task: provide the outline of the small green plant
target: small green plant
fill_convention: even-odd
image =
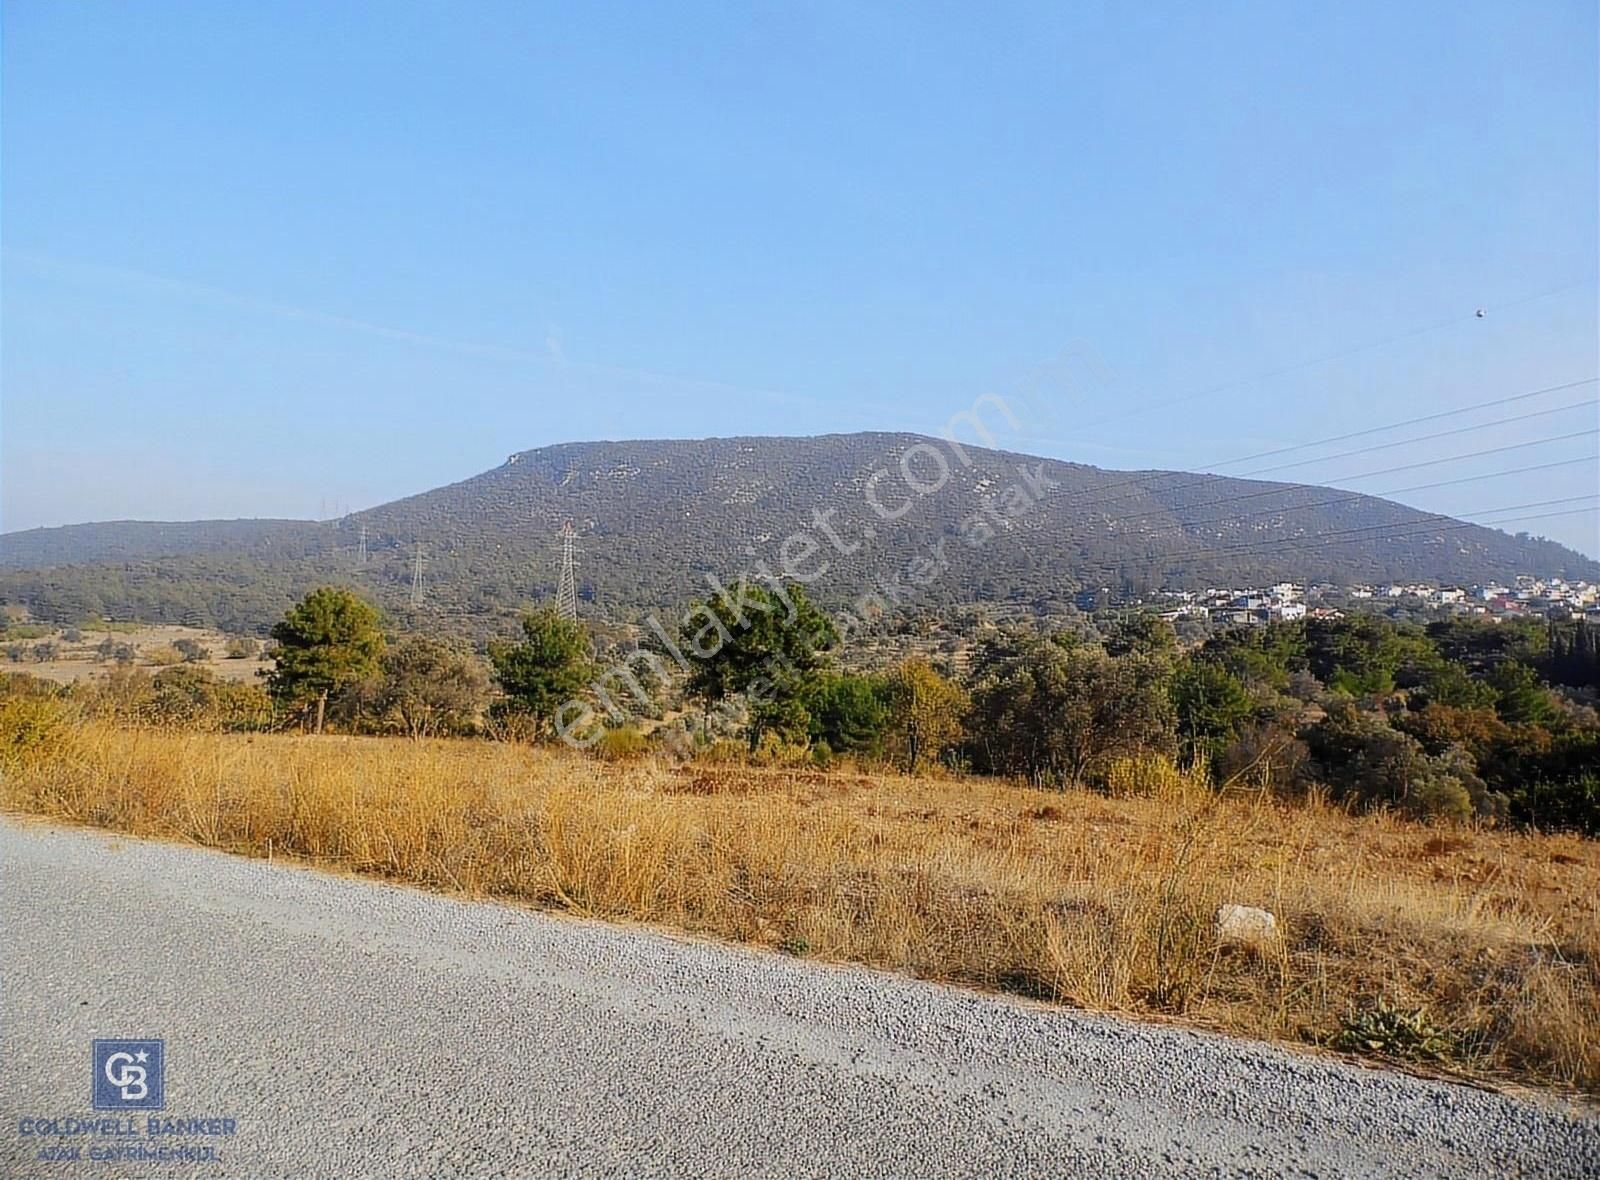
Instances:
[[[799,936],[795,936],[784,939],[779,945],[779,949],[785,954],[795,957],[804,957],[810,953],[811,947],[807,939]]]
[[[1382,996],[1360,1012],[1352,1011],[1345,1017],[1344,1026],[1334,1040],[1335,1048],[1359,1053],[1376,1054],[1402,1059],[1448,1062],[1457,1056],[1459,1045],[1451,1034],[1437,1026],[1423,1007],[1408,1010],[1393,1006]]]

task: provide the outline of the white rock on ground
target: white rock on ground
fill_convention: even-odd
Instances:
[[[1275,916],[1265,909],[1237,904],[1225,904],[1218,909],[1216,920],[1218,945],[1263,949],[1277,945],[1279,934]]]

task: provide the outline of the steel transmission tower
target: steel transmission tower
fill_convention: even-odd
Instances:
[[[410,599],[410,605],[414,608],[420,607],[422,599],[423,550],[420,540],[416,547],[413,566]]]
[[[364,567],[367,561],[367,525],[362,525],[360,529],[359,544],[358,565]]]
[[[575,575],[575,532],[570,519],[562,527],[561,534],[563,545],[562,561],[556,601],[556,609],[559,616],[568,620],[576,620],[577,615]]]

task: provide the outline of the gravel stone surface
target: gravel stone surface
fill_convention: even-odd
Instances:
[[[1517,1099],[1213,1036],[1032,1005],[890,976],[421,892],[219,853],[0,819],[0,1172],[6,1176],[465,1177],[1545,1176],[1600,1176],[1600,1117],[1552,1100]],[[92,1111],[90,1042],[94,1038],[164,1038],[167,1119],[235,1119],[235,1134],[147,1136],[147,1112]],[[202,1162],[95,1162],[90,1151],[165,1146],[216,1154]],[[131,1120],[139,1135],[25,1134],[22,1128],[95,1118]],[[78,1162],[41,1161],[40,1151],[76,1149]]]

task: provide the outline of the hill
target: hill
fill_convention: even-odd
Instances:
[[[1161,586],[1249,585],[1281,580],[1470,582],[1531,572],[1600,579],[1600,564],[1554,543],[1445,519],[1383,499],[1324,488],[1167,471],[1116,471],[900,434],[865,433],[804,438],[759,437],[562,444],[514,454],[502,465],[472,478],[332,521],[116,522],[12,533],[0,537],[0,601],[25,604],[42,618],[73,619],[95,614],[238,629],[263,627],[308,587],[332,580],[360,586],[396,615],[468,631],[555,591],[561,523],[571,520],[579,536],[579,592],[589,616],[628,621],[706,593],[708,575],[730,580],[759,563],[778,570],[785,555],[825,604],[847,604],[876,582],[905,609],[973,602],[1011,603],[1050,610],[1087,587],[1142,594]],[[938,559],[924,586],[912,588],[905,567],[918,556]],[[422,553],[422,609],[412,612],[409,601],[418,548]],[[358,562],[363,528],[368,560]]]

